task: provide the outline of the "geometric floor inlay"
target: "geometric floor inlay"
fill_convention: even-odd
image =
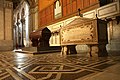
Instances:
[[[76,55],[63,56],[58,53],[50,54],[35,55],[29,54],[20,53],[8,52],[1,52],[0,55],[0,80],[73,80],[82,79],[87,76],[96,74],[102,72],[107,68],[116,64],[116,61],[119,61],[120,58],[113,60],[115,59],[107,58],[92,58],[84,57],[78,54]]]

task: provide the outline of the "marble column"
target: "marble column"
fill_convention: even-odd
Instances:
[[[21,38],[20,32],[19,28],[20,30],[19,25],[20,25],[19,20],[18,20],[16,24],[17,24],[17,43],[18,41],[17,47],[21,47],[21,39],[20,36]]]
[[[21,32],[22,36],[22,47],[24,47],[24,38],[23,33],[25,25],[25,19],[23,18],[21,19],[22,27],[22,34]]]

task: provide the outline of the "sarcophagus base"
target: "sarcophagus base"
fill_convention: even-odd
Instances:
[[[62,46],[61,54],[63,55],[76,54],[77,54],[77,52],[75,46],[77,45],[68,45],[66,46]]]
[[[108,53],[106,49],[106,44],[99,44],[97,45],[89,45],[90,50],[89,53],[90,57],[95,57],[96,56],[100,57],[104,57],[108,56]]]

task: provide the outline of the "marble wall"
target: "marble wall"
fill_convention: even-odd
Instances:
[[[4,12],[2,11],[4,11],[3,7],[3,3],[2,5],[3,1],[0,1],[0,25],[1,23],[0,27],[1,29],[0,36],[0,40],[3,40],[4,38],[3,34],[4,36]]]
[[[119,50],[120,52],[120,22],[118,25],[117,22],[118,21],[114,20],[110,22],[109,22],[108,26],[109,36],[109,42],[107,46],[107,49],[110,50],[114,51],[115,50]]]
[[[13,48],[12,32],[12,15],[13,9],[12,11],[13,7],[12,9],[13,5],[12,2],[3,0],[1,1],[0,2],[0,31],[1,29],[0,36],[0,51],[3,50],[3,51],[6,50],[12,50]]]

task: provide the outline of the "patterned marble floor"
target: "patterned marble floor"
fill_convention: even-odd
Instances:
[[[106,58],[102,58],[94,57],[90,58],[85,56],[81,56],[81,54],[77,54],[73,55],[63,56],[58,53],[43,54],[37,55],[27,54],[23,53],[5,52],[0,52],[0,80],[97,80],[99,79],[95,79],[91,78],[92,77],[101,73],[103,73],[108,69],[120,63],[120,57],[118,56],[112,57],[114,56],[110,56]],[[115,79],[110,79],[113,80]],[[105,80],[107,80],[106,78]],[[118,79],[119,80],[120,78]]]

